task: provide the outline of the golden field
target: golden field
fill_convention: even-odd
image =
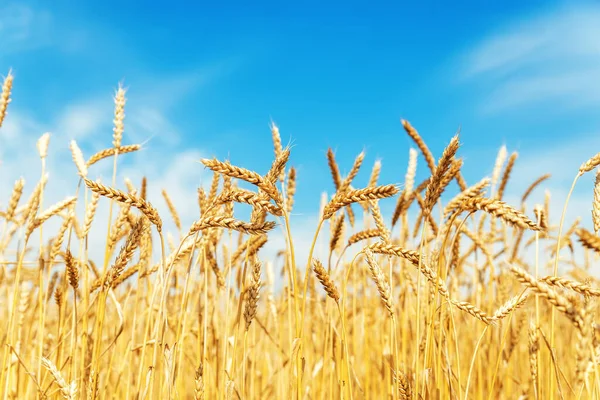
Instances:
[[[197,221],[184,227],[167,190],[161,198],[148,198],[146,183],[116,182],[119,161],[141,148],[140,144],[122,144],[126,100],[123,88],[116,90],[113,135],[106,138],[107,147],[86,158],[74,140],[69,144],[80,179],[71,196],[55,204],[44,203],[44,193],[53,180],[46,179],[45,162],[49,149],[49,135],[42,135],[37,143],[40,160],[40,180],[29,188],[18,178],[11,193],[3,194],[0,284],[1,395],[3,399],[475,399],[587,399],[600,397],[600,333],[595,322],[600,285],[591,268],[600,247],[600,174],[589,201],[595,233],[550,212],[550,197],[542,204],[529,204],[530,193],[543,187],[547,174],[532,183],[516,205],[503,202],[517,156],[500,150],[491,176],[469,184],[463,179],[459,135],[450,138],[442,154],[435,158],[412,124],[403,120],[402,126],[418,150],[411,149],[405,175],[397,178],[401,185],[379,182],[380,162],[373,164],[368,183],[354,179],[363,166],[364,153],[358,154],[352,165],[339,165],[331,148],[324,163],[328,163],[335,193],[323,202],[314,235],[308,257],[300,257],[292,234],[296,171],[288,162],[291,149],[282,145],[278,127],[272,124],[274,156],[270,169],[262,174],[220,159],[202,159],[202,164],[215,175],[208,189],[199,188]],[[9,117],[13,76],[4,78],[0,100],[0,126]],[[266,257],[264,249],[272,235],[284,235],[286,245],[274,256]],[[93,171],[98,163],[113,164],[113,181],[100,183]],[[600,165],[600,153],[582,162],[573,183]],[[313,252],[318,239],[326,239],[328,257],[316,258]],[[417,159],[421,157],[429,178],[416,182]],[[109,205],[108,221],[95,218],[99,203]],[[380,200],[396,205],[391,215],[381,215]],[[89,240],[91,229],[105,231],[104,241]],[[164,202],[171,213],[161,216],[152,203]],[[176,232],[163,230],[164,220],[172,220]],[[236,216],[242,208],[252,211],[246,220]],[[101,249],[102,258],[91,257],[91,249]],[[59,229],[50,229],[47,221],[58,221]],[[457,195],[444,195],[450,186]]]

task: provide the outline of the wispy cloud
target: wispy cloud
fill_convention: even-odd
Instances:
[[[46,121],[24,109],[23,105],[11,104],[4,126],[0,130],[0,137],[2,141],[1,166],[3,178],[0,182],[0,189],[4,193],[10,193],[15,180],[23,176],[26,182],[26,193],[32,190],[39,178],[41,165],[36,149],[36,141],[46,131],[51,132],[50,148],[46,168],[49,178],[44,199],[45,206],[61,200],[67,196],[75,194],[78,181],[77,171],[72,161],[68,145],[75,138],[87,158],[98,151],[112,146],[112,130],[113,108],[110,90],[103,95],[99,94],[77,99],[72,104],[57,108],[52,112],[55,116]],[[123,144],[139,143],[152,138],[140,152],[122,156],[117,177],[117,188],[125,189],[124,180],[129,177],[138,187],[143,176],[147,176],[149,183],[149,199],[156,205],[170,230],[174,228],[167,218],[169,213],[161,194],[162,189],[167,190],[176,202],[183,221],[188,225],[197,215],[196,189],[201,182],[210,180],[202,177],[207,173],[196,161],[205,156],[201,149],[187,149],[179,146],[181,135],[175,123],[150,97],[146,99],[142,91],[134,96],[137,100],[126,106],[126,127]],[[95,165],[88,171],[91,179],[100,178],[109,185],[112,177],[112,162],[106,161]],[[91,233],[92,239],[101,242],[105,233],[105,224],[97,224]],[[108,201],[102,201],[98,211],[98,220],[108,220]],[[47,232],[52,235],[60,222],[56,220],[49,223]],[[102,251],[90,255],[101,257]],[[168,86],[168,79],[162,82]],[[178,100],[171,96],[174,103]]]
[[[53,25],[53,20],[51,14],[45,11],[41,11],[20,3],[14,2],[10,2],[0,6],[0,48],[2,54],[9,54],[18,51],[26,51],[34,49],[49,43]]]
[[[557,8],[534,17],[522,18],[500,28],[467,53],[463,60],[463,77],[467,82],[476,83],[485,94],[483,110],[487,112],[498,112],[522,106],[557,105],[564,109],[590,107],[597,107],[600,103],[600,7],[592,5]]]

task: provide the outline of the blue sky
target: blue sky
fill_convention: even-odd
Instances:
[[[140,2],[0,2],[0,72],[13,68],[15,79],[13,101],[5,127],[0,132],[4,169],[12,169],[1,186],[9,188],[23,170],[24,159],[35,163],[35,141],[43,132],[52,131],[55,156],[49,169],[71,168],[67,142],[75,137],[87,155],[111,145],[112,97],[119,81],[128,88],[125,144],[151,139],[142,154],[130,157],[123,171],[135,181],[145,174],[155,179],[158,204],[161,186],[171,190],[181,208],[190,209],[197,185],[209,179],[196,159],[215,156],[258,171],[266,171],[273,157],[269,125],[271,117],[280,127],[283,141],[293,143],[292,162],[300,170],[296,214],[315,215],[321,192],[333,190],[324,154],[329,146],[334,148],[343,173],[347,172],[356,154],[365,148],[368,158],[355,186],[365,185],[374,160],[383,160],[382,182],[402,183],[411,142],[402,129],[399,118],[407,118],[421,133],[436,157],[460,126],[465,175],[470,184],[491,173],[498,148],[502,145],[520,154],[513,186],[516,200],[523,189],[540,174],[553,172],[553,180],[548,183],[559,203],[580,163],[600,149],[600,5],[590,2],[511,1],[417,2],[326,2],[201,2],[187,4]],[[580,204],[587,219],[591,200],[590,180],[583,180]],[[68,194],[70,187],[58,184],[57,197]],[[426,176],[423,159],[419,159],[419,176]],[[38,168],[25,163],[35,181]],[[99,167],[95,174],[108,176],[109,168]],[[535,201],[544,198],[541,190]]]

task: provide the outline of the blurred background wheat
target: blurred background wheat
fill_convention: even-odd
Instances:
[[[86,158],[74,139],[69,145],[79,178],[69,197],[49,206],[43,196],[51,182],[45,170],[51,135],[43,134],[37,142],[41,171],[40,180],[27,191],[24,179],[17,180],[2,212],[0,296],[4,320],[0,327],[2,366],[0,386],[4,398],[193,398],[404,399],[427,398],[597,398],[600,334],[595,323],[599,288],[592,266],[600,250],[600,173],[590,200],[594,233],[559,215],[550,215],[550,197],[542,204],[531,205],[527,198],[549,178],[546,174],[533,181],[516,205],[502,201],[518,155],[500,148],[491,176],[472,183],[464,181],[459,134],[451,137],[441,155],[434,156],[417,130],[405,119],[401,124],[418,150],[411,148],[406,173],[394,184],[380,182],[381,162],[375,162],[366,183],[355,179],[363,166],[366,153],[359,153],[351,166],[339,166],[331,148],[326,158],[336,192],[324,198],[310,248],[300,257],[292,230],[297,171],[289,162],[291,148],[283,146],[278,126],[271,124],[274,159],[268,171],[259,173],[217,158],[200,160],[214,174],[209,189],[197,188],[197,221],[184,227],[168,191],[162,190],[162,199],[148,199],[146,178],[139,183],[115,180],[120,161],[143,146],[122,143],[127,92],[120,86],[115,95],[112,143]],[[13,77],[10,72],[4,80],[0,105],[0,126],[9,115]],[[600,165],[600,153],[581,163],[573,184]],[[99,163],[113,163],[113,181],[100,182],[93,171]],[[285,237],[285,244],[274,257],[261,251],[273,235]],[[421,182],[415,180],[419,156],[425,161],[428,177]],[[102,202],[109,204],[108,220],[97,220],[95,210]],[[328,244],[323,258],[314,256],[319,236]],[[379,203],[395,202],[392,215],[383,215]],[[170,215],[161,215],[152,203],[165,202]],[[104,238],[89,240],[91,230],[105,231]],[[171,219],[176,230],[167,233],[162,221]],[[52,220],[60,221],[58,229],[44,228]]]

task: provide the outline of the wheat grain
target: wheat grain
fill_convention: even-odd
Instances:
[[[120,154],[118,155],[125,154],[135,152],[141,149],[141,144],[131,144],[133,145],[128,145],[116,147],[108,148],[100,151],[96,153],[89,158],[85,164],[88,169],[91,166],[104,159],[114,156],[116,154]]]
[[[262,264],[258,261],[253,263],[252,276],[252,280],[247,292],[247,296],[246,303],[244,311],[244,317],[246,324],[246,331],[248,330],[252,322],[256,315],[258,301],[260,293],[261,283],[260,277]]]
[[[313,258],[312,262],[314,271],[319,281],[322,285],[324,289],[328,296],[336,302],[339,302],[340,296],[338,291],[326,270],[324,268],[321,262],[317,259]]]
[[[576,235],[579,237],[579,240],[584,247],[594,251],[600,254],[600,238],[583,228],[580,228],[575,230]],[[565,234],[566,237],[571,236]]]
[[[207,216],[194,223],[191,227],[188,234],[190,235],[194,233],[205,229],[219,227],[233,230],[254,235],[266,233],[274,228],[276,224],[270,221],[259,224],[248,223],[230,218],[219,216]]]
[[[394,185],[384,185],[371,188],[349,190],[346,192],[336,194],[323,210],[323,219],[326,220],[330,218],[335,212],[341,208],[353,203],[374,199],[380,199],[394,196],[398,192],[398,188]]]
[[[116,149],[120,147],[124,130],[124,122],[125,114],[124,110],[126,101],[125,95],[126,93],[125,89],[119,84],[114,100],[115,105],[114,116],[113,141],[113,145]]]
[[[54,379],[54,381],[60,388],[60,392],[64,399],[75,400],[77,397],[77,386],[75,380],[68,385],[60,372],[54,364],[54,363],[45,357],[42,357],[42,364],[51,374]]]
[[[429,149],[425,143],[422,138],[416,130],[409,122],[405,120],[400,120],[405,130],[421,151],[432,174],[434,173],[436,168],[435,159],[431,153]]]
[[[86,185],[89,189],[103,196],[110,198],[122,203],[130,204],[142,212],[157,228],[159,232],[162,230],[162,221],[155,208],[151,204],[139,197],[111,188],[100,183],[91,181],[87,178],[83,178]]]
[[[11,101],[10,96],[13,82],[13,78],[12,71],[9,71],[7,75],[4,79],[2,87],[2,91],[0,95],[0,127],[2,127],[4,120],[6,116],[8,105]]]
[[[39,155],[42,160],[46,158],[47,157],[50,138],[50,134],[51,133],[47,132],[40,137],[36,143]]]
[[[522,213],[509,206],[505,203],[496,199],[477,197],[464,199],[460,206],[463,211],[471,211],[482,210],[512,225],[524,229],[536,231],[542,230],[539,226],[528,218]]]
[[[178,230],[182,230],[181,222],[180,218],[174,205],[171,199],[165,189],[163,189],[162,192],[163,198],[164,198],[170,212],[173,220]]]
[[[364,251],[371,276],[375,283],[377,287],[379,294],[384,305],[388,311],[390,315],[394,315],[394,308],[391,296],[391,289],[386,277],[378,264],[375,259],[372,252],[368,249]]]
[[[509,158],[504,172],[497,191],[496,197],[498,200],[502,200],[504,192],[514,165],[519,154],[513,151]]]
[[[451,140],[448,146],[444,150],[442,155],[433,173],[426,190],[424,207],[423,211],[426,215],[430,213],[431,209],[438,200],[443,190],[443,188],[441,184],[442,180],[449,170],[459,146],[458,135],[455,135]]]
[[[240,179],[255,185],[266,193],[277,204],[281,206],[282,202],[281,196],[273,184],[254,171],[252,171],[232,165],[228,162],[222,162],[215,159],[202,159],[201,162],[208,168],[215,172],[230,176],[230,177]]]
[[[5,219],[8,221],[12,220],[15,214],[15,210],[17,209],[18,203],[22,195],[23,190],[25,182],[23,178],[21,178],[15,182],[12,194],[11,195],[5,215]]]

